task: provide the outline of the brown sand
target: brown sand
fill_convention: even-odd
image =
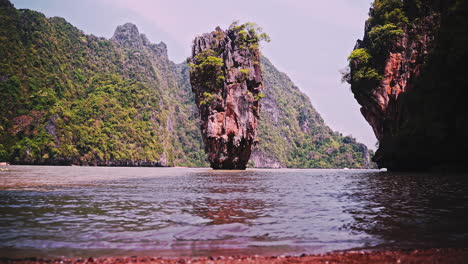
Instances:
[[[70,259],[0,259],[0,263],[22,263],[26,264],[35,263],[56,263],[65,264],[70,263],[77,264],[94,263],[98,264],[111,263],[142,263],[146,264],[155,263],[182,264],[197,263],[201,264],[205,263],[214,264],[253,263],[274,263],[272,264],[287,263],[336,264],[346,263],[347,264],[385,264],[389,263],[432,264],[468,264],[468,248],[464,249],[439,249],[404,251],[388,251],[372,252],[352,251],[340,253],[331,253],[320,255],[280,256],[273,256],[269,257],[261,256],[242,256],[220,257],[190,258],[168,258],[146,257],[109,257],[81,259],[80,258]]]

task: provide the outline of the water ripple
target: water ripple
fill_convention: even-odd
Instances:
[[[215,254],[229,250],[249,254],[254,248],[256,253],[276,254],[313,253],[342,249],[365,247],[403,248],[420,247],[468,246],[468,214],[468,179],[463,175],[391,173],[361,170],[253,170],[229,172],[204,169],[55,167],[11,166],[11,171],[0,174],[0,256],[73,255],[137,254],[143,252],[150,254],[198,255]]]

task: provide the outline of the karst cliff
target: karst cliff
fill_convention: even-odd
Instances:
[[[190,80],[200,115],[201,122],[200,126],[206,152],[212,168],[217,169],[245,169],[251,155],[253,147],[257,142],[257,130],[260,111],[260,100],[262,96],[263,82],[260,60],[260,54],[258,44],[262,36],[257,33],[254,25],[250,24],[237,25],[233,24],[228,30],[224,31],[219,28],[214,31],[195,38],[192,49],[192,57],[190,61]]]
[[[32,10],[17,9],[7,0],[0,0],[0,159],[15,164],[126,166],[172,166],[209,167],[199,126],[200,117],[190,82],[190,74],[187,62],[176,64],[168,58],[167,46],[162,42],[153,43],[131,23],[118,26],[112,38],[108,39],[85,34],[62,18],[56,17],[48,18],[43,14]],[[369,153],[366,147],[351,137],[345,137],[329,128],[306,96],[289,78],[286,74],[281,72],[265,57],[260,57],[260,64],[263,74],[264,92],[256,94],[262,105],[262,115],[258,122],[258,132],[254,139],[260,142],[253,151],[248,166],[252,167],[329,168],[367,168]],[[247,78],[253,78],[254,71],[249,70]]]
[[[375,0],[369,12],[370,17],[365,24],[365,34],[363,39],[358,41],[353,52],[349,57],[349,72],[345,73],[344,79],[349,82],[356,99],[362,107],[361,112],[372,127],[379,142],[379,147],[373,159],[379,166],[394,170],[414,170],[439,169],[462,170],[466,157],[467,115],[463,108],[463,95],[468,86],[465,75],[468,41],[468,22],[467,1]]]

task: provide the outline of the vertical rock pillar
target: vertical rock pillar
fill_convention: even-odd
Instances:
[[[213,169],[245,169],[250,157],[253,148],[257,143],[257,128],[260,111],[260,100],[263,96],[263,82],[260,62],[259,41],[268,37],[263,33],[259,35],[258,29],[254,24],[248,23],[241,25],[233,24],[228,30],[224,31],[217,27],[215,31],[196,37],[193,42],[192,57],[188,59],[190,70],[190,80],[200,115],[201,123],[200,127],[207,155]]]

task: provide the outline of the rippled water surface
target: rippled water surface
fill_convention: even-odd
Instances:
[[[468,177],[464,175],[391,173],[368,170],[273,170],[215,171],[208,169],[162,168],[37,167],[27,166],[10,166],[8,172],[0,172],[0,257],[57,256],[155,255],[168,256],[194,256],[246,254],[280,255],[285,254],[317,253],[355,248],[411,248],[468,246]]]

